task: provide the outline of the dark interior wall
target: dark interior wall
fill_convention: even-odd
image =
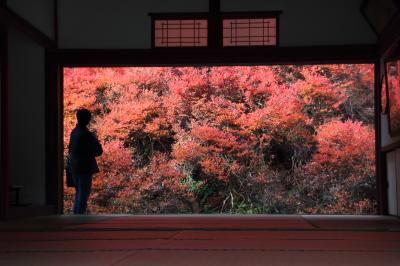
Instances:
[[[154,12],[208,12],[208,0],[189,1],[185,0],[168,0],[135,1],[117,0],[59,0],[59,24],[60,48],[99,48],[106,49],[111,48],[142,49],[151,48],[151,29],[149,13]],[[376,42],[376,37],[360,13],[360,5],[362,0],[279,0],[221,0],[222,11],[261,11],[282,10],[280,23],[281,35],[281,46],[304,46],[362,44],[372,44]]]
[[[9,164],[10,184],[21,185],[25,186],[21,193],[21,202],[36,205],[45,205],[45,112],[45,52],[44,48],[40,46],[30,39],[13,29],[9,29],[8,40],[9,93],[8,97],[9,109]]]
[[[7,122],[6,110],[7,106],[6,102],[7,94],[7,61],[7,34],[5,26],[0,26],[0,129],[0,152],[1,150],[0,161],[0,219],[5,218],[7,212],[8,206],[7,202],[8,196],[7,164],[7,156],[3,156],[6,152],[7,142],[6,136]],[[0,6],[3,4],[0,0]]]
[[[14,11],[17,14],[22,17],[39,30],[53,40],[54,34],[54,0],[7,0],[7,7]]]
[[[141,49],[150,48],[151,44],[150,39],[150,31],[151,21],[148,12],[208,12],[208,0],[198,0],[194,1],[182,0],[153,0],[149,1],[103,0],[59,0],[59,42],[60,48],[133,48]]]
[[[5,112],[8,121],[5,130],[8,136],[5,141],[7,148],[5,152],[7,160],[7,174],[2,183],[6,184],[4,191],[10,194],[2,198],[3,206],[7,207],[3,217],[8,218],[39,215],[44,213],[42,210],[46,204],[46,190],[45,131],[45,53],[46,49],[43,45],[48,46],[55,34],[54,0],[0,0],[5,12],[11,15],[3,26],[5,28],[7,52],[6,67],[7,71],[6,94],[7,104]],[[8,189],[8,185],[20,185],[24,186],[20,194],[20,203],[30,203],[27,208],[9,206],[13,199],[15,194]]]
[[[281,46],[333,45],[362,44],[370,44],[376,42],[376,36],[362,16],[360,9],[362,0],[286,0],[253,0],[249,1],[239,0],[221,0],[222,10],[226,11],[259,10],[282,10],[280,23],[281,33]]]

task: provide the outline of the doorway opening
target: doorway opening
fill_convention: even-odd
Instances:
[[[101,172],[94,176],[92,193],[89,202],[89,209],[91,214],[198,214],[377,214],[375,127],[374,64],[335,64],[331,65],[315,65],[150,67],[64,68],[64,155],[66,155],[70,132],[76,124],[75,111],[83,106],[93,113],[91,128],[102,142],[104,153],[98,160]],[[64,213],[71,213],[74,189],[64,187]]]

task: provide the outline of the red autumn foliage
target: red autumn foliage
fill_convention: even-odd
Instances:
[[[395,133],[400,131],[400,60],[395,61],[391,61],[387,63],[387,77],[388,81],[389,103],[389,110],[390,126],[391,132]]]
[[[95,176],[89,206],[91,213],[343,213],[375,213],[373,102],[373,67],[369,65],[330,65],[326,66],[274,66],[194,67],[75,68],[65,68],[64,73],[64,143],[66,148],[70,132],[75,125],[75,110],[84,106],[93,112],[92,130],[96,132],[104,147],[104,154],[99,159],[101,172]],[[65,210],[70,212],[73,190],[65,187]]]

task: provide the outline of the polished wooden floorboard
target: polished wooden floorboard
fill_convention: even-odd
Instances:
[[[0,265],[178,265],[299,265],[400,265],[400,220],[395,217],[373,216],[289,216],[282,215],[262,216],[229,216],[225,215],[201,216],[180,216],[176,215],[162,216],[126,216],[122,215],[84,216],[60,215],[5,222],[0,223]]]

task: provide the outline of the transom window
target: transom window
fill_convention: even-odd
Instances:
[[[223,19],[223,46],[273,46],[277,44],[277,27],[276,18],[257,18],[253,19]]]
[[[278,46],[279,42],[279,24],[278,22],[280,11],[260,12],[219,12],[218,10],[210,13],[152,13],[148,14],[152,17],[152,48],[192,47],[210,47],[215,48],[249,46]]]
[[[208,21],[205,19],[182,19],[178,20],[172,19],[163,19],[159,20],[155,20],[154,25],[154,47],[203,47],[207,46],[208,42]]]

